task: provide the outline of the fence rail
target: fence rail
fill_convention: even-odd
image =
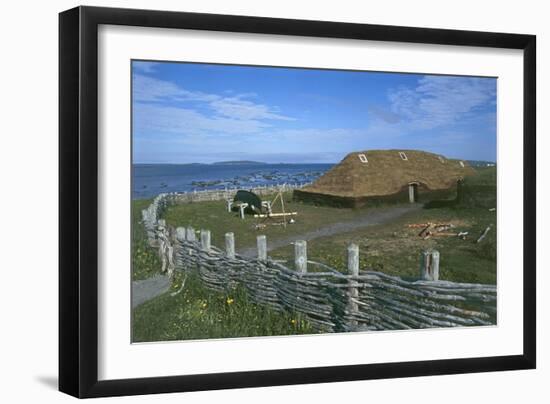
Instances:
[[[296,189],[300,189],[312,183],[310,181],[305,183],[287,183],[261,186],[238,188],[237,187],[212,190],[196,190],[187,192],[164,194],[165,195],[170,195],[173,200],[177,203],[186,203],[223,200],[232,199],[239,189],[244,189],[249,190],[261,196],[275,193],[281,191],[290,191]]]
[[[245,287],[252,301],[279,311],[287,311],[299,313],[306,317],[317,330],[327,332],[469,326],[483,326],[496,324],[496,285],[490,285],[452,282],[439,280],[439,253],[435,251],[422,252],[418,281],[409,281],[379,272],[359,269],[359,247],[353,244],[348,247],[348,273],[344,274],[322,263],[307,260],[307,242],[295,241],[295,252],[294,265],[273,260],[266,253],[267,238],[262,235],[258,236],[258,258],[246,258],[235,253],[234,233],[225,234],[225,250],[211,245],[211,236],[208,230],[195,231],[192,227],[171,229],[159,218],[163,210],[174,201],[165,195],[156,198],[148,209],[143,211],[143,220],[148,233],[153,235],[165,268],[171,275],[175,269],[187,272],[196,271],[202,281],[208,288],[219,291],[228,292],[238,285]]]

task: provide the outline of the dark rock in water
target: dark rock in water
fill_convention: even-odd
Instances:
[[[223,183],[221,180],[214,180],[212,181],[193,181],[192,180],[191,185],[198,187],[202,187],[203,188],[208,187],[217,186]]]

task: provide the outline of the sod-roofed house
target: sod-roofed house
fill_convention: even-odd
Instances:
[[[415,150],[370,150],[348,154],[341,162],[315,181],[312,185],[294,191],[294,198],[301,201],[345,207],[360,207],[385,201],[406,201],[413,202],[430,200],[451,195],[456,192],[457,182],[466,176],[475,174],[475,170],[464,161],[460,160],[448,159],[441,155]]]

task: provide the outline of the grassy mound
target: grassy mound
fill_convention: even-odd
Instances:
[[[477,169],[477,174],[473,176],[469,176],[465,178],[463,183],[458,185],[457,194],[455,198],[450,199],[432,200],[424,205],[424,209],[451,208],[496,208],[497,192],[496,171],[496,167],[490,167]]]
[[[496,208],[497,198],[497,176],[496,167],[480,168],[477,175],[465,178],[462,188],[462,194],[456,204],[460,207],[469,207],[492,208]]]

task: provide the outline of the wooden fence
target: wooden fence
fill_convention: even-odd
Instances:
[[[348,272],[344,274],[322,263],[307,260],[307,241],[298,240],[294,243],[295,256],[292,264],[274,260],[267,256],[267,239],[263,234],[257,237],[258,255],[253,259],[242,257],[235,253],[234,233],[226,233],[224,250],[212,245],[210,231],[204,230],[197,232],[192,227],[171,229],[159,217],[170,201],[168,197],[159,196],[148,209],[143,212],[143,221],[149,232],[153,233],[166,271],[172,274],[175,269],[187,272],[196,271],[204,284],[210,289],[227,292],[239,285],[245,287],[252,302],[270,307],[275,310],[299,313],[307,318],[316,329],[323,332],[334,332],[364,330],[387,330],[466,326],[484,326],[496,324],[496,285],[458,283],[439,280],[439,253],[435,251],[422,252],[418,280],[410,281],[359,267],[359,247],[353,243],[347,248]]]
[[[251,187],[237,188],[237,187],[214,190],[198,190],[187,192],[168,194],[178,203],[185,203],[222,200],[232,199],[239,189],[245,189],[253,192],[259,195],[267,195],[282,191],[290,191],[295,189],[299,189],[312,183],[285,183],[283,184],[270,185]]]

